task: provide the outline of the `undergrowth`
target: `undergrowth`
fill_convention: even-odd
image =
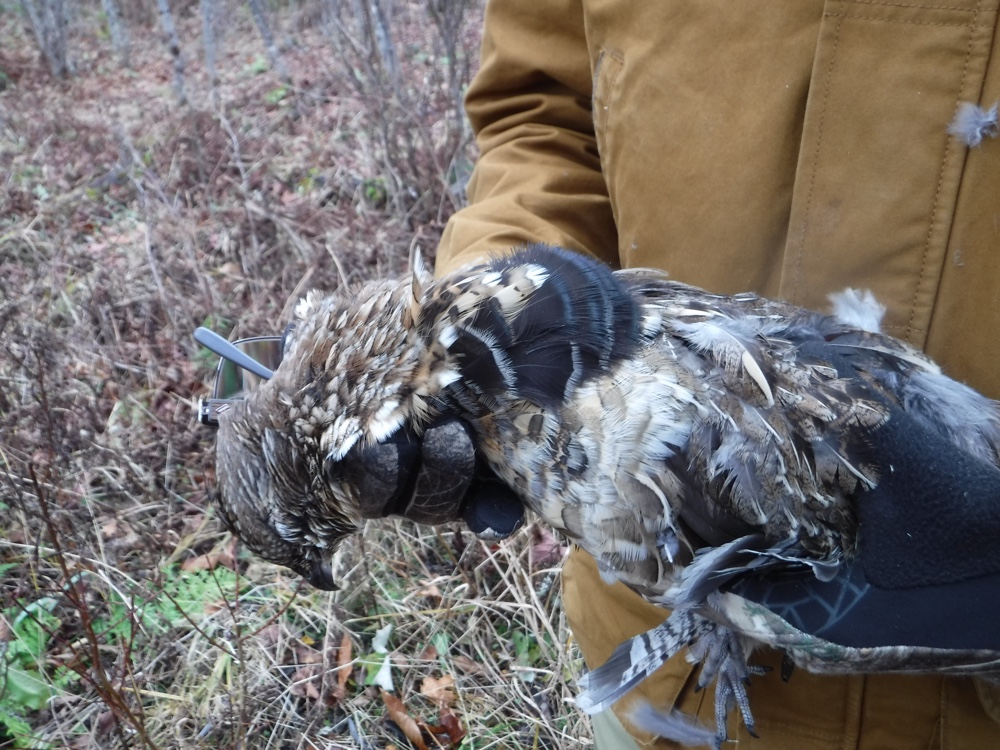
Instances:
[[[484,545],[459,528],[423,529],[398,520],[372,526],[337,553],[342,590],[328,595],[245,553],[222,528],[214,512],[214,434],[196,424],[193,406],[210,384],[215,361],[190,338],[200,324],[230,336],[280,334],[293,301],[307,290],[404,270],[413,243],[431,255],[444,223],[458,205],[474,154],[457,105],[475,59],[481,10],[458,0],[398,0],[387,16],[394,54],[388,57],[356,13],[363,3],[268,5],[286,76],[272,70],[246,8],[225,6],[215,87],[200,62],[197,3],[174,7],[185,59],[187,106],[174,103],[170,64],[151,7],[137,2],[124,8],[132,40],[131,71],[120,68],[101,29],[98,5],[81,3],[68,41],[77,73],[66,81],[52,80],[15,5],[5,4],[0,19],[0,507],[0,748],[372,748],[423,742],[429,747],[572,747],[589,744],[589,728],[571,701],[579,664],[563,618],[556,570],[560,548],[532,529],[501,545]]]

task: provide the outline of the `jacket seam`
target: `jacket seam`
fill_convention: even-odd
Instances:
[[[974,15],[979,12],[979,6],[973,8],[953,6],[938,6],[924,5],[916,3],[882,2],[875,0],[843,0],[847,3],[861,5],[871,5],[889,7],[910,8],[922,10],[949,10],[969,13]]]
[[[606,109],[601,120],[600,135],[606,138],[606,134],[611,112],[611,102],[623,64],[623,56],[616,50],[602,49],[598,61],[593,87],[595,91],[600,81],[605,65],[605,57],[610,58],[617,63],[614,70],[606,80],[605,98],[604,102]]]
[[[940,747],[945,750],[950,746],[948,741],[950,737],[948,717],[949,692],[946,679],[942,679],[940,706],[941,715],[939,720],[940,734]]]
[[[873,21],[911,25],[925,26],[968,27],[972,28],[981,26],[986,27],[992,25],[985,21],[957,22],[926,22],[886,18],[864,16],[845,13],[840,13],[826,12],[823,16],[828,17],[848,18],[856,20]]]
[[[795,735],[801,739],[831,744],[835,744],[843,738],[842,732],[838,730],[823,731],[793,722],[781,720],[767,720],[763,719],[756,723],[756,729],[761,736],[767,736],[762,730],[770,728],[783,730]]]
[[[921,265],[913,295],[910,314],[907,326],[907,338],[914,333],[926,334],[927,325],[924,329],[916,329],[914,325],[919,295],[926,282],[927,267],[935,226],[940,219],[941,205],[941,192],[949,159],[955,140],[949,136],[945,143],[945,148],[941,160],[938,179],[921,261]],[[967,50],[962,73],[954,100],[953,111],[957,108],[967,80],[975,36],[974,30],[977,25],[974,18],[969,27]],[[933,313],[933,300],[928,313],[928,324]],[[943,252],[947,252],[947,236],[944,241]],[[925,341],[921,343],[921,349],[927,343]],[[981,1],[977,5],[978,12]]]
[[[798,297],[798,291],[801,285],[803,256],[808,235],[810,218],[816,179],[820,150],[823,138],[827,105],[829,100],[834,68],[837,60],[839,41],[841,30],[843,24],[842,20],[837,20],[835,29],[830,61],[827,67],[816,138],[811,160],[809,183],[799,236],[794,275],[794,285],[791,296],[793,300]]]
[[[850,678],[849,684],[851,688],[848,693],[848,699],[846,707],[847,714],[845,717],[844,730],[841,744],[842,750],[857,750],[860,744],[860,738],[863,733],[863,727],[865,696],[867,685],[867,677],[863,675],[858,675]]]

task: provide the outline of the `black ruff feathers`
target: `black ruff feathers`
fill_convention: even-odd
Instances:
[[[519,396],[543,405],[560,404],[571,390],[633,352],[639,343],[638,312],[634,301],[608,267],[592,258],[556,248],[537,245],[493,261],[484,272],[500,274],[499,289],[512,282],[530,266],[538,268],[531,277],[544,278],[513,317],[505,314],[495,297],[485,297],[460,331],[449,351],[457,356],[464,381],[488,395],[509,388]]]

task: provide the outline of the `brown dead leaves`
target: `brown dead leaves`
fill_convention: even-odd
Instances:
[[[386,707],[389,718],[396,723],[407,738],[418,750],[427,750],[427,746],[424,740],[423,733],[421,726],[422,722],[419,722],[410,715],[402,700],[384,690],[380,691],[383,703]]]
[[[342,639],[337,658],[337,678],[333,690],[333,696],[338,701],[343,701],[346,696],[346,688],[347,682],[351,675],[351,666],[353,661],[352,652],[352,643],[349,635],[345,633]]]
[[[321,644],[305,636],[283,645],[280,630],[276,624],[264,629],[258,634],[265,648],[273,648],[285,654],[283,661],[296,665],[290,677],[288,691],[294,696],[321,707],[332,707],[347,702],[349,683],[354,675],[354,649],[350,634],[344,633],[338,645],[328,640]],[[385,690],[379,690],[379,695],[386,710],[386,717],[396,724],[416,750],[437,750],[457,747],[467,734],[453,707],[458,699],[454,676],[446,674],[439,677],[427,676],[421,682],[419,694],[437,710],[437,723],[431,723],[410,710],[403,698]],[[357,685],[361,686],[364,682],[359,675]]]
[[[458,697],[454,689],[454,678],[450,675],[444,675],[440,678],[428,677],[423,680],[420,693],[437,706],[439,713],[438,717],[439,725],[433,725],[411,715],[403,701],[399,698],[383,690],[380,694],[389,718],[396,723],[416,750],[428,750],[428,748],[454,748],[460,744],[466,733],[456,715],[452,712],[451,707]]]
[[[428,677],[423,680],[420,692],[440,708],[448,708],[456,701],[457,697],[454,688],[454,677],[450,675],[444,675],[440,678]]]
[[[275,648],[285,653],[285,663],[292,662],[296,667],[290,678],[288,689],[291,694],[308,702],[323,707],[341,705],[350,699],[348,692],[349,682],[354,676],[354,649],[350,635],[345,632],[337,646],[329,641],[319,644],[304,636],[282,647],[280,631],[275,624],[258,633],[265,647]],[[453,707],[458,699],[454,676],[446,674],[439,677],[427,676],[421,681],[419,694],[437,710],[437,723],[431,723],[409,709],[403,698],[383,689],[378,692],[386,711],[386,717],[396,724],[416,750],[431,750],[457,747],[467,734]],[[364,681],[359,675],[357,685],[361,686]]]
[[[236,541],[233,537],[226,546],[208,553],[184,560],[181,565],[181,570],[187,572],[212,570],[220,566],[236,570]]]
[[[300,665],[290,677],[289,692],[293,695],[328,706],[338,705],[347,699],[347,684],[352,674],[353,656],[353,646],[349,634],[345,633],[336,649],[335,659],[331,660],[336,665],[331,668],[324,665],[324,652],[312,647],[313,643],[299,642],[292,649],[295,662]]]

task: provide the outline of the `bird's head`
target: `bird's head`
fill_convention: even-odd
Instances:
[[[271,562],[288,567],[322,590],[336,589],[329,560],[339,541],[359,527],[360,519],[350,517],[349,504],[338,501],[332,487],[326,486],[311,467],[315,464],[296,442],[295,437],[260,410],[260,399],[250,399],[234,406],[220,417],[217,445],[217,475],[220,489],[218,505],[221,516],[231,531],[243,541],[252,552]]]
[[[427,356],[415,326],[419,285],[416,274],[413,283],[379,281],[324,297],[312,293],[297,305],[295,323],[286,341],[283,359],[271,378],[218,415],[217,462],[220,513],[233,532],[258,556],[292,569],[320,589],[335,589],[329,561],[340,539],[360,529],[364,519],[391,513],[404,488],[410,441],[403,436],[427,415],[427,389],[422,385]]]

